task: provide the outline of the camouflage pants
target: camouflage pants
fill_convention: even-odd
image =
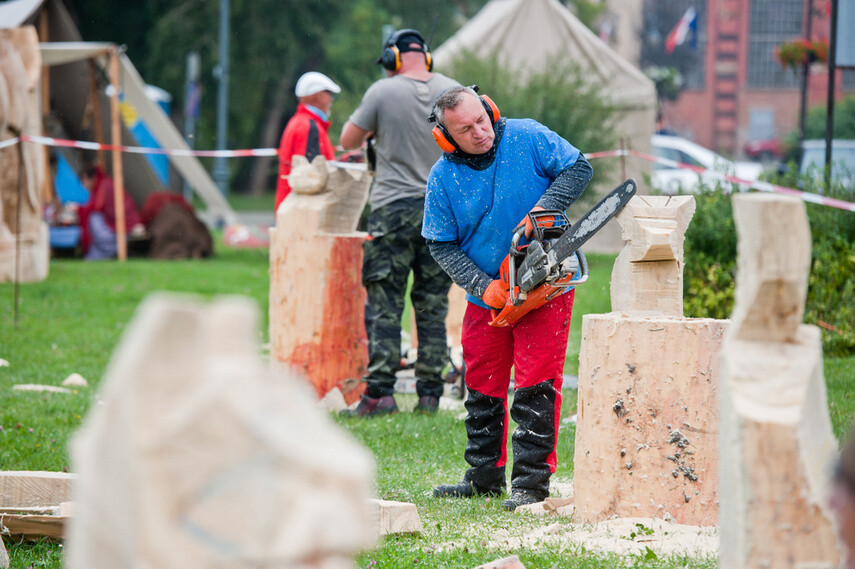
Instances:
[[[366,379],[368,397],[380,397],[394,394],[395,371],[399,368],[401,356],[401,323],[409,274],[414,274],[410,297],[415,315],[418,343],[418,352],[415,367],[418,396],[441,396],[443,388],[441,373],[447,361],[447,343],[445,321],[447,310],[447,297],[451,280],[433,259],[422,235],[423,200],[400,200],[370,213],[367,230],[373,238],[365,242],[362,280],[367,292],[365,318],[369,347],[369,361]]]

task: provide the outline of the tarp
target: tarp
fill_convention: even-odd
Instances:
[[[612,103],[621,108],[626,115],[618,122],[616,133],[619,138],[625,138],[634,150],[650,152],[652,136],[654,132],[657,103],[655,84],[639,70],[619,55],[601,40],[557,0],[491,0],[452,37],[431,52],[438,66],[451,64],[455,58],[466,52],[484,58],[495,56],[505,66],[524,75],[549,71],[548,62],[553,57],[567,58],[589,73],[591,82],[602,87]],[[641,172],[650,167],[638,162],[627,162],[628,175],[633,175],[641,182]],[[581,150],[589,152],[610,149],[590,148]]]
[[[80,34],[60,0],[9,0],[0,4],[0,27],[10,28],[28,24],[38,24],[38,17],[42,9],[48,12],[48,37],[54,41],[40,44],[44,66],[52,66],[50,80],[52,115],[61,122],[63,134],[83,140],[88,133],[84,119],[90,94],[88,59],[92,58],[107,74],[106,52],[116,45],[104,42],[83,42]],[[126,102],[132,104],[163,148],[190,150],[184,138],[158,104],[150,100],[145,91],[146,86],[130,59],[122,52],[119,57],[120,63],[120,86]],[[237,221],[236,215],[197,158],[185,156],[169,156],[170,162],[201,198],[208,208],[207,216],[230,224]],[[126,188],[141,204],[147,194],[153,191],[162,191],[163,187],[143,155],[135,154],[123,154]],[[123,126],[121,144],[133,146],[136,142]],[[109,134],[109,119],[104,122],[105,130]],[[104,111],[109,108],[107,104],[101,106]],[[49,132],[53,137],[59,133]],[[105,142],[110,142],[108,134]]]

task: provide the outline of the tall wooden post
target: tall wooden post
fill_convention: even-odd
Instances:
[[[121,130],[119,100],[120,83],[119,78],[119,49],[115,47],[110,50],[110,78],[112,87],[111,106],[112,143],[114,147],[112,151],[113,178],[114,184],[114,199],[116,226],[117,260],[124,262],[127,258],[127,244],[125,230],[124,187],[121,151],[117,148],[121,145]]]
[[[43,132],[46,132],[50,113],[50,73],[49,66],[43,65],[41,71],[41,94],[42,128]],[[43,150],[44,156],[44,181],[42,185],[42,197],[45,203],[52,201],[54,196],[49,156],[50,151],[48,147],[44,145]],[[49,42],[49,26],[47,9],[43,9],[39,16],[39,29],[38,33],[40,42]]]
[[[104,137],[100,104],[100,98],[98,90],[97,67],[92,59],[89,61],[90,69],[90,104],[92,112],[92,122],[95,140],[99,147],[96,152],[98,166],[106,171],[106,165],[105,152],[102,146],[104,143]]]

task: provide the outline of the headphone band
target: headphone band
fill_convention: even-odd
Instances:
[[[432,71],[433,64],[432,57],[423,36],[417,30],[411,29],[402,29],[391,34],[384,43],[382,55],[374,62],[382,65],[386,69],[390,71],[398,71],[401,66],[401,53],[410,52],[422,52],[425,56],[425,63],[427,71]],[[408,45],[401,47],[397,45],[401,38],[407,36],[414,36],[416,39],[411,43],[419,43],[421,47],[415,48]]]

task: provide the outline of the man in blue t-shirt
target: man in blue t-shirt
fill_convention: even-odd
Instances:
[[[469,303],[464,317],[462,341],[468,391],[466,427],[468,440],[464,456],[469,466],[462,482],[435,487],[434,496],[469,497],[478,494],[501,494],[505,487],[506,441],[508,426],[508,390],[513,366],[515,392],[510,414],[518,426],[513,435],[513,465],[510,496],[501,504],[507,509],[544,500],[549,494],[549,479],[556,466],[556,448],[564,364],[573,297],[573,291],[559,296],[507,328],[490,327],[491,309],[502,309],[509,293],[498,276],[501,263],[508,253],[515,228],[527,223],[526,234],[532,233],[527,213],[544,209],[564,210],[581,195],[593,171],[578,149],[533,119],[502,119],[495,104],[468,87],[453,87],[444,92],[434,104],[435,136],[444,153],[432,169],[428,180],[422,233],[435,259],[456,283],[466,290]]]

